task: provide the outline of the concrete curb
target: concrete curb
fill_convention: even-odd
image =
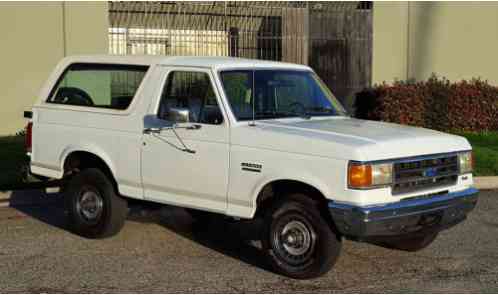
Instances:
[[[11,192],[0,192],[0,208],[2,207],[6,207],[10,206],[10,198]]]
[[[0,192],[0,207],[8,206],[11,194],[11,192]],[[6,204],[8,205],[5,205]]]
[[[482,190],[497,189],[498,189],[498,176],[484,176],[480,177],[475,177],[473,178],[475,187]]]
[[[20,191],[10,191],[0,192],[0,207],[9,207],[11,204],[11,194],[17,194],[15,204],[12,205],[34,205],[46,203],[50,196],[45,193],[44,190],[24,190]],[[473,177],[475,187],[480,190],[485,190],[498,189],[498,176],[488,176],[484,177]]]

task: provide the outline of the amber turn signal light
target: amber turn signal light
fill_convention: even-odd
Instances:
[[[348,171],[348,184],[350,188],[364,188],[368,187],[372,185],[372,166],[364,164],[350,164]]]

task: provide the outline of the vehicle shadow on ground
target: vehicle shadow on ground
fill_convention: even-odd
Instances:
[[[66,230],[68,229],[65,216],[63,198],[60,194],[48,194],[41,190],[20,190],[16,191],[13,191],[10,196],[10,203],[9,207],[13,208],[22,213],[28,216],[52,226]]]
[[[206,221],[198,221],[192,218],[186,210],[173,206],[167,206],[130,200],[129,205],[130,209],[127,220],[144,223],[156,223],[181,236],[210,249],[239,260],[247,264],[266,270],[271,271],[264,257],[261,247],[257,241],[262,227],[262,222],[234,221],[228,219],[221,215],[214,214]],[[57,228],[70,232],[64,208],[64,200],[62,194],[48,194],[40,190],[20,190],[11,192],[10,201],[10,207],[32,218]]]
[[[211,214],[208,220],[197,220],[191,217],[187,211],[181,208],[172,206],[161,206],[163,207],[151,215],[155,215],[154,221],[171,231],[181,236],[210,249],[239,260],[245,263],[268,271],[272,271],[267,263],[260,245],[259,238],[262,227],[262,221],[233,221],[221,215],[215,214]],[[141,222],[140,214],[136,214],[132,211],[128,219]],[[150,215],[145,220],[149,222]]]

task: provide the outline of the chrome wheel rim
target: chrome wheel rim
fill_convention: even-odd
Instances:
[[[91,224],[94,224],[98,222],[103,211],[103,199],[99,193],[93,190],[88,189],[82,191],[76,203],[76,207],[77,211],[82,218],[87,222]]]
[[[308,251],[311,245],[311,233],[302,222],[298,221],[291,221],[282,229],[281,234],[282,244],[285,250],[290,254],[296,256],[302,255]]]
[[[301,266],[307,264],[313,256],[316,239],[316,235],[311,225],[304,221],[293,219],[279,227],[274,234],[274,242],[276,253],[283,261],[290,265],[297,266]]]

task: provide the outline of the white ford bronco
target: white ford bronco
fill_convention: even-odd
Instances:
[[[275,271],[290,277],[302,279],[316,277],[327,272],[337,260],[343,238],[374,243],[406,251],[416,251],[429,245],[441,231],[462,221],[477,203],[478,191],[473,187],[471,146],[464,138],[421,128],[351,118],[331,92],[310,67],[302,65],[234,58],[208,57],[81,56],[64,58],[58,65],[40,92],[38,101],[25,116],[29,118],[27,137],[31,174],[53,179],[64,179],[63,189],[70,223],[74,232],[89,238],[109,237],[119,232],[128,213],[127,200],[135,199],[184,207],[196,218],[204,218],[206,211],[218,213],[237,219],[262,219],[261,239],[262,249]]]

